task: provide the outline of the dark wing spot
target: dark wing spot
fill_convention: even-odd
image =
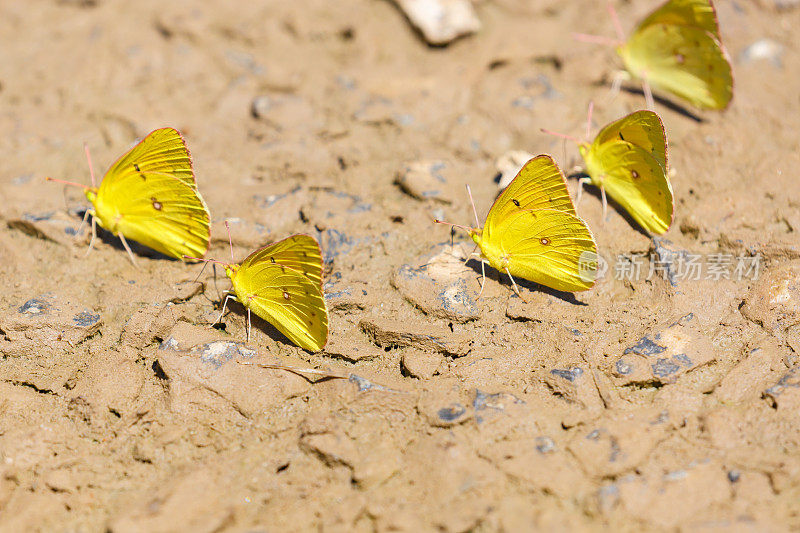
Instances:
[[[290,294],[284,288],[283,292],[283,296],[285,300],[290,300],[291,298]]]
[[[635,170],[631,170],[631,174],[632,178],[636,179],[639,178],[639,173],[634,169]]]
[[[310,313],[312,317],[316,317],[316,312],[312,311],[310,312],[312,313]]]
[[[307,257],[308,255],[308,253],[304,251],[303,250],[302,255],[303,257]]]
[[[540,239],[541,244],[544,245],[549,245],[551,242],[549,238],[545,237],[544,237]]]
[[[625,140],[623,136],[622,132],[619,132],[619,136],[622,141],[626,141]]]
[[[518,200],[514,199],[512,199],[512,203],[513,202],[515,206],[520,207],[520,202]]]
[[[286,267],[283,265],[280,266],[282,273],[285,273],[286,271]]]
[[[151,197],[152,207],[158,211],[162,211],[163,206],[155,197]]]
[[[134,163],[133,166],[136,172],[141,172],[140,168],[137,163]]]
[[[271,263],[274,263],[272,264],[276,263],[276,262],[273,256],[270,256],[270,259]]]

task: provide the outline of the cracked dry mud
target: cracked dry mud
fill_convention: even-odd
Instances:
[[[610,50],[571,41],[570,31],[612,35],[603,1],[475,1],[480,30],[445,47],[428,48],[394,3],[369,1],[241,2],[35,0],[0,3],[0,154],[0,378],[0,525],[3,530],[112,531],[404,530],[741,529],[778,531],[800,529],[800,270],[800,137],[797,120],[799,11],[793,2],[718,2],[722,33],[733,59],[736,83],[733,105],[726,113],[699,113],[699,121],[657,102],[668,132],[677,218],[664,238],[652,242],[613,207],[603,223],[599,198],[588,189],[578,209],[593,230],[609,269],[593,290],[569,297],[525,283],[523,303],[492,270],[481,297],[469,240],[431,222],[434,217],[468,225],[473,215],[463,186],[470,183],[481,217],[497,193],[495,162],[512,150],[552,154],[566,171],[578,161],[577,150],[539,132],[543,127],[580,135],[589,99],[595,101],[595,128],[644,105],[642,95],[625,91],[609,101],[607,85],[618,65]],[[270,325],[255,319],[251,342],[244,346],[246,316],[236,305],[224,320],[226,331],[209,329],[228,281],[208,268],[158,258],[139,246],[137,270],[117,241],[106,234],[86,258],[87,234],[75,235],[86,202],[78,190],[43,182],[44,175],[89,182],[81,145],[85,140],[101,173],[136,139],[165,124],[184,132],[212,218],[211,257],[228,258],[223,220],[230,219],[236,256],[294,232],[311,233],[321,241],[332,336],[326,351],[311,355],[284,342]],[[760,275],[714,279],[680,275],[676,258],[695,256],[760,257]],[[311,379],[251,363],[330,369],[351,379]],[[617,279],[617,256],[641,258],[639,278]],[[626,28],[653,6],[639,0],[618,6]],[[765,58],[761,44],[767,39],[783,53]]]

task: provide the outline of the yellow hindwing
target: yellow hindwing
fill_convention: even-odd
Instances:
[[[120,233],[165,255],[181,259],[186,255],[203,258],[208,249],[210,236],[209,227],[209,212],[196,186],[190,155],[180,134],[172,128],[163,128],[154,131],[118,160],[107,172],[98,190],[95,205],[95,212],[100,225],[115,234]]]
[[[308,235],[294,235],[253,252],[231,273],[233,287],[239,301],[258,316],[270,323],[290,340],[304,349],[315,352],[321,350],[327,342],[328,330],[328,315],[322,288],[322,262],[320,249],[316,240]]]
[[[721,42],[713,4],[708,0],[670,0],[642,21],[625,44],[619,47],[618,51],[628,72],[641,79],[645,79],[653,86],[668,91],[700,108],[725,109],[731,101],[733,93],[733,81],[731,65],[726,52]]]
[[[532,159],[524,166],[509,186],[496,200],[490,210],[483,230],[473,230],[472,237],[481,249],[483,257],[498,271],[505,272],[562,291],[579,291],[591,288],[596,278],[597,262],[596,244],[585,222],[576,215],[563,175],[551,158],[543,155]]]

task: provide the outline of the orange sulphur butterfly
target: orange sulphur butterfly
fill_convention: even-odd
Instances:
[[[672,93],[699,108],[722,110],[729,106],[733,93],[732,68],[726,51],[721,42],[715,9],[711,0],[668,0],[639,23],[628,39],[624,40],[621,27],[614,11],[610,8],[620,42],[615,44],[627,71],[633,76],[643,81],[645,95],[648,99],[648,108],[653,108],[650,85]]]
[[[222,264],[232,284],[233,293],[226,296],[220,316],[215,323],[222,319],[229,299],[238,300],[248,311],[248,341],[250,334],[250,311],[271,324],[290,340],[302,348],[314,352],[320,351],[326,344],[328,335],[328,314],[322,288],[322,259],[319,245],[313,237],[303,234],[297,234],[254,251],[240,263],[223,263],[212,260],[205,260]]]
[[[173,128],[162,128],[152,132],[114,163],[97,188],[89,159],[92,187],[60,180],[48,179],[82,187],[93,208],[87,211],[86,216],[92,215],[92,238],[89,249],[93,247],[97,224],[114,234],[119,235],[132,260],[133,256],[125,238],[134,240],[167,256],[182,259],[187,255],[202,257],[208,250],[210,238],[208,209],[197,188],[189,152],[180,133]]]
[[[591,144],[574,139],[579,145],[580,152],[586,164],[587,181],[601,189],[605,219],[606,205],[606,193],[625,209],[638,224],[651,234],[661,234],[667,231],[671,225],[674,213],[674,202],[672,189],[667,174],[667,141],[662,121],[655,112],[641,109],[607,125],[600,131]],[[592,108],[591,104],[586,128],[588,135]]]
[[[595,241],[584,221],[577,216],[562,173],[550,156],[540,155],[527,162],[509,185],[497,198],[490,209],[482,229],[453,225],[466,230],[480,249],[482,271],[486,262],[499,271],[508,274],[518,296],[519,291],[513,277],[517,276],[562,291],[580,291],[590,289],[594,284],[597,271],[597,254]]]

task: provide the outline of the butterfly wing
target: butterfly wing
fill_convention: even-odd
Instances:
[[[664,127],[660,118],[655,112],[647,110],[639,110],[609,124],[599,132],[592,145],[593,150],[606,143],[620,140],[629,142],[649,152],[666,171],[667,167],[667,145]]]
[[[594,285],[597,268],[597,250],[592,234],[582,219],[570,213],[549,209],[517,210],[506,217],[499,226],[494,242],[487,243],[500,257],[494,261],[489,260],[493,267],[501,271],[508,267],[509,274],[539,283],[557,290],[569,292],[587,290]]]
[[[731,66],[726,54],[719,41],[711,32],[699,27],[657,23],[639,30],[618,50],[627,70],[635,76],[646,80],[654,86],[670,92],[700,108],[725,109],[732,99],[733,85]]]
[[[668,0],[644,19],[637,28],[637,31],[656,24],[664,24],[688,26],[693,26],[707,31],[720,41],[718,25],[715,9],[711,0]]]
[[[489,211],[483,230],[484,237],[490,238],[493,233],[497,231],[497,226],[510,215],[521,210],[553,209],[575,215],[575,209],[568,191],[564,176],[550,156],[540,155],[528,161],[522,168],[514,179],[495,201]]]
[[[308,235],[293,235],[283,240],[255,251],[244,260],[231,278],[235,291],[240,302],[260,317],[269,322],[294,343],[307,350],[316,352],[322,349],[327,342],[328,330],[328,315],[321,282],[322,268],[321,252],[317,241]]]
[[[115,234],[119,233],[169,256],[181,259],[186,255],[203,258],[209,246],[209,212],[196,186],[190,155],[181,135],[173,128],[162,128],[154,131],[116,162],[106,174],[99,188],[95,208],[101,225]]]
[[[667,231],[672,223],[674,203],[672,189],[663,167],[648,151],[629,142],[617,140],[605,143],[586,154],[587,169],[594,184],[605,189],[606,193],[618,203],[646,230],[652,234],[661,234]]]

